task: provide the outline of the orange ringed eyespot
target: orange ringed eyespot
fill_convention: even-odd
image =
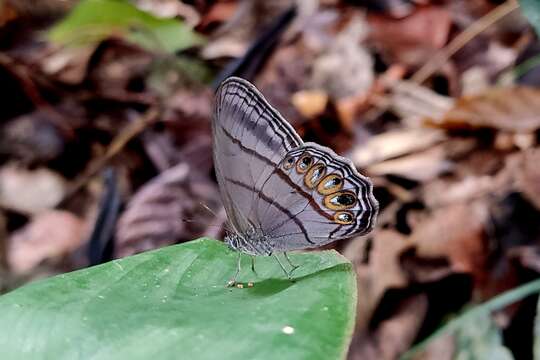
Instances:
[[[312,166],[305,175],[304,178],[304,182],[307,187],[311,189],[317,186],[321,178],[325,175],[326,171],[326,168],[324,164],[320,163],[319,163]]]
[[[291,169],[294,165],[294,158],[291,156],[289,156],[283,160],[283,168],[287,170]]]
[[[354,220],[354,216],[351,212],[347,211],[339,211],[341,212],[336,212],[334,216],[334,220],[335,222],[340,224],[345,225],[351,224]]]
[[[321,180],[317,186],[317,191],[322,195],[326,195],[334,193],[342,189],[343,187],[343,178],[339,175],[335,174],[331,174],[326,176]]]
[[[349,191],[342,191],[325,196],[324,201],[324,205],[328,208],[332,210],[342,210],[349,209],[355,206],[357,199],[356,195]]]
[[[305,155],[301,157],[300,157],[298,161],[297,160],[296,168],[299,173],[304,173],[310,168],[313,163],[313,157],[309,155]]]

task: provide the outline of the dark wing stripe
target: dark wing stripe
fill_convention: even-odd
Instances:
[[[257,121],[262,117],[267,122],[267,126],[271,127],[275,134],[281,139],[284,144],[287,144],[287,141],[289,141],[292,139],[287,139],[283,136],[285,135],[278,130],[283,129],[283,127],[277,128],[273,125],[273,121],[265,116],[264,115],[266,114],[263,109],[261,112],[257,112],[259,118]],[[266,141],[271,141],[273,137],[265,132],[261,132],[261,140]],[[243,112],[242,120],[235,123],[242,124],[247,113],[248,112]],[[237,96],[236,98],[245,100],[247,97]],[[257,109],[256,106],[247,105],[252,108],[252,111]],[[252,130],[257,126],[256,122],[252,121],[254,124]],[[243,132],[247,129],[244,125],[243,127]],[[237,106],[237,110],[241,107]],[[250,112],[250,117],[252,114]],[[295,144],[296,146],[296,141]]]
[[[278,229],[287,223],[287,221],[284,221],[280,223],[271,228],[268,232],[271,233]],[[303,209],[299,211],[295,214],[291,215],[296,219],[296,216],[303,212],[307,207],[309,205],[309,201],[304,207]]]
[[[307,234],[307,231],[300,220],[293,216],[291,212],[277,203],[273,202],[271,198],[267,196],[263,193],[259,193],[260,198],[269,203],[270,203],[279,210],[288,216],[291,221],[292,221],[299,227],[307,241],[312,244],[316,244],[312,241],[311,241]],[[242,187],[251,191],[256,192],[255,188],[244,183],[230,178],[224,178],[225,180],[238,186]]]
[[[340,224],[340,225],[335,228],[335,229],[330,232],[329,237],[329,238],[333,238],[334,234],[340,230],[342,230],[340,229],[344,226]]]
[[[306,199],[313,209],[322,216],[326,217],[328,219],[334,219],[331,215],[325,212],[319,207],[317,203],[310,194],[306,192],[299,186],[292,181],[290,179],[279,167],[275,166],[277,164],[273,162],[268,158],[253,150],[244,146],[239,139],[237,139],[224,128],[222,126],[222,130],[229,139],[243,150],[269,165],[275,167],[275,171],[270,174],[270,176],[275,172],[283,180],[293,188]],[[255,192],[260,193],[261,189]]]
[[[225,90],[226,96],[227,94],[240,96],[238,92],[228,91],[229,87],[233,90],[240,90],[247,94],[251,95],[257,99],[257,109],[261,111],[260,115],[265,114],[269,116],[277,123],[281,125],[281,129],[287,134],[291,143],[302,144],[301,140],[292,128],[281,116],[277,110],[273,108],[253,85],[243,79],[231,78],[223,83],[220,90]]]
[[[239,82],[234,82],[231,84],[227,84],[219,90],[224,94],[217,94],[223,99],[228,96],[234,98],[239,98],[244,99],[248,96],[252,99],[256,99],[255,104],[249,106],[256,111],[258,115],[264,118],[276,133],[283,140],[285,145],[294,144],[294,147],[300,146],[302,142],[289,124],[278,115],[276,110],[272,108],[264,98],[256,91]],[[292,148],[286,147],[288,151]],[[221,111],[220,107],[217,111]]]
[[[247,147],[242,144],[240,140],[236,138],[230,133],[222,126],[221,127],[221,128],[223,132],[233,143],[237,145],[243,150],[247,153],[256,157],[260,160],[264,162],[268,165],[274,166],[278,164],[276,163],[275,163],[270,159],[258,153],[252,149]]]
[[[256,111],[258,116],[264,119],[269,127],[271,127],[274,132],[282,141],[285,145],[289,143],[293,143],[297,146],[299,145],[296,139],[292,138],[290,134],[288,133],[286,128],[282,126],[277,127],[273,124],[276,124],[275,119],[267,117],[268,113],[264,108],[259,108],[260,104],[256,103],[253,105],[247,105],[251,108],[251,112]],[[246,99],[246,97],[242,96],[238,93],[227,93],[231,95],[236,95],[235,98]],[[244,116],[247,114],[244,110]],[[289,150],[286,146],[285,149]],[[242,123],[241,121],[237,123]]]

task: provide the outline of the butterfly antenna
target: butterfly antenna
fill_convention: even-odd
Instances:
[[[199,221],[191,219],[186,219],[184,218],[180,221],[187,223],[193,223],[205,226],[214,227],[221,227],[221,225],[213,224],[208,224],[204,223],[201,221]]]
[[[223,228],[227,234],[235,234],[228,221],[224,221],[220,220],[220,224],[207,224],[200,221],[198,221],[191,219],[183,218],[182,221],[188,223],[197,223],[204,226],[211,227]],[[215,212],[209,207],[205,204],[199,201],[199,205],[214,217],[214,219],[219,219],[223,218],[224,215],[220,215]],[[218,212],[221,214],[222,212],[223,211]]]
[[[205,204],[201,202],[199,202],[199,205],[209,212],[209,213],[215,217],[217,217],[217,214]]]
[[[199,205],[206,210],[212,215],[216,218],[219,218],[218,214],[205,204],[201,202],[199,202]],[[226,221],[222,224],[224,225],[209,225],[212,226],[223,226],[227,234],[228,233],[234,233],[234,232],[230,227],[229,223]]]

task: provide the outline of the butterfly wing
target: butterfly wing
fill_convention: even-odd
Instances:
[[[262,225],[263,231],[268,237],[274,251],[284,251],[317,247],[341,239],[368,233],[373,228],[379,205],[373,195],[372,185],[369,179],[358,173],[350,161],[334,153],[331,149],[312,143],[307,143],[303,146],[289,151],[280,164],[272,173],[261,188],[257,206],[258,217],[263,219]]]
[[[276,110],[269,105],[257,89],[250,83],[239,78],[232,77],[224,81],[217,91],[212,124],[213,138],[213,153],[217,179],[225,208],[230,222],[237,232],[241,234],[246,232],[251,228],[261,228],[261,221],[256,210],[258,191],[273,172],[288,152],[302,145],[302,141],[291,126],[286,122]]]
[[[279,251],[317,247],[337,240],[367,233],[372,229],[379,206],[373,195],[371,181],[357,172],[349,160],[335,154],[331,149],[312,143],[304,144],[294,130],[266,101],[254,86],[246,81],[236,78],[231,78],[222,83],[217,93],[213,122],[214,160],[220,191],[229,220],[238,234],[245,234],[254,229],[265,237],[269,248]]]

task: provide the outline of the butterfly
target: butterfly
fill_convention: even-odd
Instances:
[[[240,78],[230,77],[222,82],[216,92],[212,123],[213,157],[218,185],[231,230],[225,237],[225,242],[231,249],[251,255],[272,255],[283,253],[291,266],[295,269],[287,256],[286,251],[314,248],[342,239],[365,234],[373,229],[378,211],[378,203],[373,194],[373,186],[368,178],[358,173],[351,161],[337,154],[329,148],[310,142],[304,143],[292,127],[266,100],[253,84]],[[229,285],[235,284],[240,269],[240,255],[236,273]],[[290,279],[290,274],[276,256],[280,265]]]

